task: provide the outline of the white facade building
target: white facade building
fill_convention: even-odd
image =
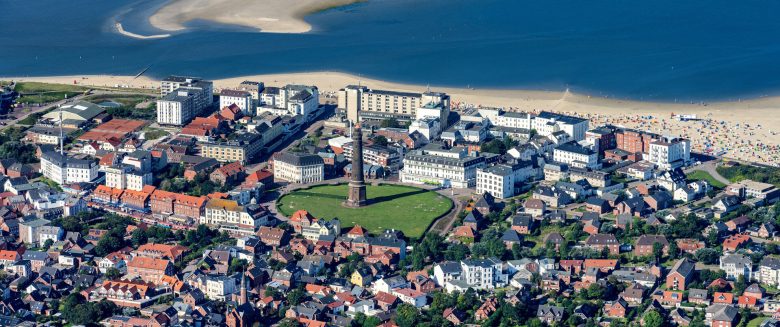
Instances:
[[[364,86],[350,85],[339,91],[338,100],[338,109],[345,112],[349,120],[354,122],[358,117],[358,112],[361,118],[370,118],[374,119],[395,118],[403,120],[411,120],[429,117],[438,118],[442,126],[446,126],[450,110],[450,96],[444,93],[436,92],[415,93],[411,92],[401,92],[370,89]]]
[[[427,138],[430,141],[438,138],[441,133],[441,125],[438,118],[433,118],[427,117],[425,118],[417,119],[411,122],[409,126],[409,132],[410,134],[416,131]]]
[[[752,280],[752,263],[751,259],[741,254],[728,254],[720,257],[720,269],[726,273],[726,278],[730,280],[737,280],[742,275],[747,282]]]
[[[569,142],[561,145],[554,149],[554,154],[553,159],[557,162],[566,164],[572,167],[595,169],[599,167],[598,158],[598,154],[592,150],[581,146],[573,142]]]
[[[476,190],[477,194],[489,193],[496,198],[503,199],[514,196],[515,184],[514,174],[511,166],[505,165],[497,165],[490,167],[477,169],[477,177]]]
[[[400,172],[400,180],[405,183],[422,184],[431,184],[454,187],[455,188],[468,188],[476,186],[477,174],[477,169],[485,166],[485,157],[481,156],[468,156],[465,148],[460,148],[444,149],[437,145],[430,144],[422,149],[412,151],[406,154],[403,160],[404,167]]]
[[[40,172],[45,177],[61,185],[66,184],[85,182],[90,182],[94,180],[98,177],[98,171],[99,167],[97,162],[90,160],[79,159],[71,158],[54,151],[50,151],[42,154]]]
[[[164,125],[171,125],[182,126],[190,122],[195,116],[197,114],[195,106],[195,101],[196,93],[183,89],[179,89],[174,92],[169,93],[161,99],[157,100],[157,123]]]
[[[503,264],[500,260],[493,258],[487,259],[467,259],[461,261],[461,275],[460,279],[473,288],[478,289],[493,289],[497,287],[502,287],[508,283],[508,275],[504,273],[502,268]]]
[[[691,141],[687,139],[673,138],[675,139],[658,140],[650,142],[649,152],[647,160],[662,169],[672,169],[685,166],[690,160]]]
[[[555,132],[562,131],[566,133],[576,141],[581,141],[585,139],[585,135],[589,128],[589,121],[586,119],[543,111],[533,119],[533,129],[535,129],[539,135],[546,136],[551,135]]]
[[[324,162],[322,158],[317,155],[315,155],[287,152],[283,152],[274,158],[273,170],[275,179],[282,180],[294,183],[312,183],[324,180]]]
[[[200,110],[209,106],[213,103],[213,83],[197,77],[169,76],[161,81],[161,96],[163,97],[179,89],[185,89],[195,94],[194,99],[194,106],[199,110],[195,113],[198,114]]]
[[[224,108],[234,104],[239,107],[244,115],[254,115],[255,111],[254,101],[252,97],[252,93],[248,92],[249,91],[231,90],[225,89],[220,92],[219,98],[220,104],[220,108]]]
[[[312,119],[319,107],[319,91],[316,86],[298,85],[291,84],[280,88],[274,87],[266,87],[260,95],[260,103],[257,109],[258,114],[269,112],[275,114],[279,114],[302,115],[308,121]]]

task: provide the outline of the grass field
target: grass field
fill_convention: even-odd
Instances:
[[[346,229],[356,224],[361,225],[372,233],[380,233],[386,229],[393,229],[402,230],[406,236],[413,238],[420,238],[431,223],[437,218],[449,212],[453,204],[451,200],[434,192],[413,187],[394,185],[367,186],[367,198],[371,204],[361,208],[347,208],[341,205],[346,198],[347,184],[339,185],[323,185],[294,191],[280,198],[277,202],[277,208],[280,213],[288,217],[298,210],[303,209],[308,211],[317,218],[330,219],[338,217],[342,224],[342,229]]]
[[[769,318],[767,317],[757,317],[748,322],[747,327],[757,327],[765,320]]]
[[[22,95],[19,102],[28,103],[48,103],[63,100],[66,94],[70,99],[71,98],[88,90],[88,88],[74,85],[62,84],[54,84],[34,82],[20,82],[15,86],[15,91]]]
[[[726,187],[727,185],[715,179],[712,175],[705,171],[697,170],[687,175],[687,178],[692,181],[701,180],[707,181],[712,187],[719,189]]]

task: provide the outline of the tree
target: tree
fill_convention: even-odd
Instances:
[[[373,141],[375,145],[383,146],[387,146],[388,142],[387,138],[381,135],[374,137]]]
[[[122,274],[118,269],[114,267],[111,267],[106,270],[105,277],[112,280],[116,279],[122,276]]]
[[[302,288],[299,287],[288,293],[287,298],[288,302],[293,306],[302,303],[305,298],[305,293]]]
[[[412,327],[416,325],[419,313],[417,309],[409,304],[404,303],[399,305],[397,309],[397,314],[395,320],[396,324],[400,327]]]
[[[139,228],[135,230],[134,230],[131,235],[131,241],[132,245],[136,248],[143,244],[145,244],[148,242],[148,238],[146,232]]]
[[[380,127],[385,128],[397,128],[401,127],[401,126],[397,119],[393,118],[385,118],[387,119],[383,119],[380,124]]]
[[[651,310],[646,313],[645,314],[643,318],[644,326],[647,327],[660,327],[664,325],[664,321],[662,316],[656,311],[655,310]]]
[[[43,247],[43,248],[48,250],[53,244],[54,243],[52,239],[48,239],[44,242]]]
[[[716,264],[719,259],[720,254],[717,250],[709,248],[704,248],[696,251],[695,255],[697,260],[706,264]]]
[[[663,252],[663,246],[662,244],[658,242],[654,242],[653,245],[653,254],[654,258],[658,261],[662,258]]]

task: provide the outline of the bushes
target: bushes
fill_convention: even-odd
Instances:
[[[748,179],[760,182],[773,184],[774,185],[780,187],[780,168],[761,167],[742,165],[736,165],[731,167],[724,167],[722,166],[717,168],[718,173],[733,182],[742,181],[740,180]]]

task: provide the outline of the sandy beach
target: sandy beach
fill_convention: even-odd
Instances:
[[[117,21],[114,25],[117,32],[123,35],[134,38],[139,39],[156,39],[170,37],[170,34],[165,34],[147,35],[143,35],[135,33],[125,30],[122,24],[118,22]]]
[[[194,20],[205,20],[225,24],[247,27],[270,33],[304,33],[309,31],[313,28],[302,18],[306,15],[329,8],[336,7],[358,2],[360,0],[174,0],[151,16],[149,20],[152,25],[162,30],[173,31],[183,30],[187,22]]]
[[[550,92],[546,91],[467,89],[430,86],[431,90],[450,93],[454,107],[501,107],[511,111],[537,111],[548,110],[590,118],[593,126],[607,123],[625,127],[651,131],[662,134],[690,138],[695,152],[720,153],[727,157],[775,165],[780,163],[780,97],[769,97],[733,102],[717,102],[704,104],[640,102],[602,98],[568,92]],[[279,86],[292,83],[317,85],[323,94],[332,94],[347,85],[360,83],[372,88],[416,92],[426,91],[426,86],[395,83],[369,79],[339,72],[314,72],[308,73],[274,74],[239,77],[215,80],[215,89],[236,87],[240,82],[247,80],[264,82],[268,86]],[[92,75],[87,76],[32,77],[28,78],[0,77],[4,80],[32,81],[87,85],[114,87],[159,88],[159,81],[143,76],[135,79],[131,76]],[[672,118],[672,114],[695,114],[699,120],[685,122]]]

